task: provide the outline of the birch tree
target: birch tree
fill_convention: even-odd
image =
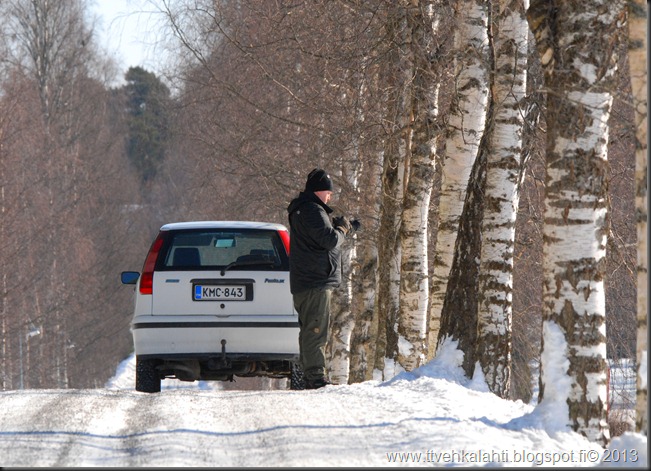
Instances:
[[[642,0],[629,1],[629,59],[631,80],[635,117],[636,141],[635,197],[637,228],[637,363],[636,431],[646,435],[648,427],[647,418],[647,375],[648,335],[647,302],[648,273],[647,258],[648,250],[647,227],[648,213],[647,184],[648,180],[647,171],[647,118],[648,106],[647,99],[647,12],[648,4]]]
[[[378,319],[378,324],[373,379],[381,380],[393,378],[396,372],[395,358],[397,357],[398,342],[397,327],[399,308],[400,262],[400,248],[398,234],[402,189],[404,181],[404,162],[400,161],[397,145],[389,144],[386,149],[382,177],[382,184],[383,192],[380,219],[378,246],[378,266],[384,267],[379,271],[376,306],[376,315]]]
[[[2,376],[11,387],[95,387],[103,384],[110,374],[105,364],[122,360],[130,349],[129,325],[131,297],[114,283],[116,271],[137,258],[143,249],[137,245],[143,231],[139,220],[127,228],[122,203],[135,205],[126,160],[122,159],[121,119],[109,113],[115,102],[104,81],[109,64],[96,52],[85,14],[86,1],[7,0],[0,3],[2,39],[8,41],[7,53],[2,56],[0,84],[4,117],[1,127],[9,133],[2,143],[1,185],[3,192],[1,273],[3,281],[3,326],[9,333],[2,347],[9,361],[2,361]],[[25,285],[30,285],[35,295],[24,296]]]
[[[624,26],[625,16],[621,1],[593,0],[589,2],[545,0],[533,0],[527,15],[544,71],[547,99],[546,188],[544,201],[543,250],[543,316],[539,410],[547,411],[563,418],[568,426],[592,440],[605,445],[609,438],[607,419],[607,381],[604,276],[608,224],[606,171],[607,165],[608,120],[612,101],[611,87],[616,64],[615,48]]]
[[[483,198],[486,176],[488,145],[487,141],[488,135],[484,134],[479,144],[478,155],[473,165],[464,202],[464,207],[459,220],[458,235],[455,243],[454,254],[441,315],[438,342],[438,349],[451,342],[456,343],[456,349],[463,353],[462,367],[466,376],[472,378],[476,367],[477,320],[479,265],[478,255],[481,250],[481,226],[483,218]],[[488,107],[487,119],[492,122],[492,106]]]
[[[430,61],[438,19],[434,17],[432,2],[423,2],[412,5],[408,19],[412,24],[412,38],[411,45],[415,64],[414,91],[412,102],[413,132],[408,179],[404,201],[400,233],[401,247],[401,269],[399,326],[398,324],[399,342],[398,363],[409,372],[421,365],[425,357],[428,297],[428,212],[434,177],[434,132],[438,110],[438,93],[439,85],[431,66]]]
[[[366,126],[368,118],[374,114],[365,106],[364,115],[359,118],[359,128],[355,130],[354,143],[365,139],[369,144],[366,148],[369,157],[362,160],[363,164],[359,172],[355,196],[355,212],[350,214],[356,214],[362,226],[355,234],[356,256],[354,263],[355,276],[353,280],[354,290],[352,309],[355,313],[355,324],[351,339],[349,383],[360,382],[372,379],[375,358],[378,318],[375,306],[378,272],[378,258],[377,239],[382,189],[381,185],[384,156],[382,150],[382,139],[374,133],[369,132]],[[359,93],[365,104],[369,104],[372,91],[377,90],[380,79],[379,49],[373,49],[363,61],[368,64],[366,75],[360,83]]]
[[[34,216],[41,219],[40,227],[30,226],[25,238],[32,239],[30,254],[44,275],[34,283],[34,290],[39,291],[26,311],[31,311],[34,321],[29,321],[29,331],[44,333],[33,342],[44,342],[49,352],[44,359],[42,368],[45,373],[38,379],[47,381],[46,376],[54,376],[57,386],[66,386],[68,381],[66,365],[68,335],[64,327],[63,306],[69,297],[68,278],[64,275],[70,259],[60,251],[72,238],[70,233],[75,231],[74,215],[68,212],[67,224],[61,225],[62,216],[77,200],[79,193],[75,191],[78,180],[79,160],[77,136],[72,131],[78,125],[71,102],[77,91],[75,87],[79,78],[87,72],[88,49],[84,46],[90,42],[91,32],[85,25],[83,15],[84,1],[58,2],[30,0],[10,0],[0,4],[4,20],[3,29],[11,39],[10,56],[8,60],[13,68],[33,84],[40,102],[40,113],[29,115],[38,118],[33,124],[31,143],[43,177],[40,181],[40,194],[35,196],[33,188],[25,188],[36,200],[43,199],[44,205],[34,204]]]
[[[342,282],[338,292],[337,300],[330,322],[331,326],[328,347],[329,352],[328,365],[330,380],[337,384],[348,384],[349,380],[351,350],[350,352],[351,339],[355,323],[355,315],[352,309],[353,297],[353,263],[356,257],[357,243],[355,234],[351,234],[350,241],[342,250]],[[343,179],[351,189],[358,188],[361,159],[353,158],[345,159],[343,167]],[[356,214],[358,209],[354,203],[348,207],[353,210],[352,214]],[[350,210],[343,212],[350,215]],[[352,148],[350,152],[356,152]]]
[[[358,242],[356,279],[359,295],[354,300],[353,309],[357,312],[351,347],[351,361],[349,383],[360,382],[372,379],[375,356],[378,325],[378,317],[375,311],[376,290],[378,285],[378,250],[375,236],[378,232],[378,221],[376,217],[364,218],[362,223],[364,226],[356,236]],[[380,214],[382,169],[383,157],[382,152],[376,151],[376,161],[371,163],[366,174],[367,181],[365,185],[372,200],[370,214],[375,215]]]
[[[383,78],[388,83],[389,91],[386,109],[388,126],[384,149],[384,159],[382,175],[382,196],[378,243],[378,266],[381,267],[378,277],[376,308],[378,323],[373,379],[383,380],[392,378],[396,373],[396,360],[398,353],[398,328],[401,250],[399,232],[404,193],[405,175],[405,159],[411,140],[411,131],[408,111],[410,106],[412,91],[413,61],[408,42],[412,36],[406,15],[406,11],[402,3],[395,3],[388,10],[386,31],[391,43],[388,66],[385,70]]]
[[[439,205],[439,217],[433,273],[431,279],[428,348],[428,359],[434,356],[440,329],[441,315],[446,294],[448,279],[454,256],[454,249],[469,178],[478,151],[479,143],[484,131],[488,98],[488,68],[488,55],[487,0],[473,0],[465,3],[457,11],[458,22],[454,37],[455,61],[455,85],[453,101],[449,116],[445,155],[442,158],[442,178]]]
[[[2,102],[2,112],[0,116],[0,222],[0,240],[4,241],[0,247],[0,259],[6,264],[10,255],[7,240],[8,203],[7,199],[8,189],[7,172],[6,168],[8,160],[5,149],[6,134],[8,127],[7,123],[9,115],[6,110],[12,108],[10,99],[5,92]],[[0,367],[1,375],[0,390],[11,389],[11,381],[13,366],[10,360],[11,349],[9,339],[10,335],[15,336],[13,327],[9,321],[9,314],[7,309],[8,287],[8,273],[3,268],[0,272],[0,318],[1,322],[0,329],[0,354],[2,361]],[[0,54],[4,53],[0,48]]]
[[[527,67],[527,47],[528,27],[525,15],[529,0],[500,0],[494,4],[493,22],[494,76],[492,84],[493,120],[490,130],[490,134],[483,204],[482,239],[479,273],[477,356],[487,383],[491,391],[504,398],[508,397],[510,388],[513,274],[513,260],[515,237],[515,223],[519,200],[519,188],[523,177],[522,158],[522,140]]]
[[[376,146],[371,144],[373,133],[367,129],[369,116],[373,116],[369,102],[371,87],[377,86],[378,78],[377,60],[378,48],[387,47],[382,43],[376,44],[374,38],[378,24],[372,20],[374,15],[362,8],[346,16],[347,21],[338,20],[346,37],[360,37],[361,41],[356,45],[355,64],[347,67],[342,82],[339,102],[348,105],[348,142],[343,152],[341,166],[342,200],[336,209],[349,218],[365,218],[369,228],[375,226],[367,217],[368,202],[366,192],[361,189],[367,187],[372,204],[378,205],[380,195],[377,183],[380,178],[381,165]],[[337,291],[338,306],[332,316],[329,346],[331,353],[329,365],[330,377],[336,384],[348,384],[355,369],[355,379],[363,381],[368,370],[370,331],[373,314],[372,302],[375,296],[376,273],[370,273],[370,268],[375,268],[377,263],[376,248],[366,236],[364,244],[360,242],[362,235],[354,231],[342,252],[343,285]],[[324,6],[335,9],[339,8],[326,2]],[[365,178],[364,173],[370,173],[371,179]],[[353,353],[357,354],[354,365]],[[356,342],[361,337],[362,343]],[[361,346],[356,352],[352,350]]]

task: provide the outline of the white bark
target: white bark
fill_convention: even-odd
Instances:
[[[402,206],[402,200],[394,195],[402,195],[404,186],[404,165],[399,161],[397,167],[390,171],[390,179],[387,179],[387,167],[384,172],[383,185],[384,192],[391,189],[391,195],[384,193],[384,198],[382,222],[385,226],[380,228],[381,237],[378,258],[381,269],[378,283],[376,307],[379,325],[378,330],[378,349],[376,357],[376,362],[372,377],[377,380],[387,380],[392,378],[401,371],[396,370],[395,355],[397,351],[397,339],[400,285],[400,271],[401,249],[397,241],[398,227],[400,210]],[[394,164],[393,159],[388,159],[387,163],[390,168]],[[392,339],[396,338],[394,346]]]
[[[5,270],[0,271],[0,316],[2,320],[0,332],[2,345],[0,352],[2,356],[2,383],[0,383],[0,387],[3,391],[9,389],[11,373],[9,358],[9,354],[8,341],[9,335],[7,320],[8,315],[6,311],[7,285],[7,274]],[[0,240],[3,241],[0,250],[0,260],[7,260],[5,253],[7,243],[7,239],[5,235],[5,231],[7,216],[5,189],[5,173],[4,168],[6,160],[3,147],[5,135],[4,120],[0,120],[0,219],[3,223],[0,226]]]
[[[341,301],[331,321],[332,327],[328,346],[331,353],[328,367],[330,379],[336,384],[348,384],[350,371],[351,343],[352,334],[355,326],[355,315],[352,309],[353,301],[353,261],[356,257],[357,247],[357,241],[355,235],[351,233],[342,252],[342,285],[339,292]],[[353,195],[359,191],[359,176],[362,169],[362,162],[359,149],[359,144],[357,140],[350,148],[342,162],[342,176]],[[344,215],[350,218],[359,212],[359,203],[354,200],[346,205],[346,210],[342,211]],[[363,128],[364,116],[363,112],[358,106],[355,110],[357,123]],[[359,96],[363,96],[363,81],[359,80],[356,92]],[[353,77],[353,81],[357,78]]]
[[[496,32],[494,36],[495,62],[495,80],[492,93],[494,121],[489,142],[482,228],[482,242],[479,273],[478,338],[478,356],[485,379],[491,391],[502,397],[508,397],[510,381],[513,269],[513,258],[515,238],[515,222],[518,210],[522,155],[523,105],[526,92],[527,41],[529,31],[525,15],[529,1],[499,0],[495,17]]]
[[[363,225],[358,236],[358,263],[357,282],[359,294],[353,308],[358,310],[351,348],[351,362],[349,382],[359,382],[372,379],[372,375],[376,348],[375,340],[377,336],[379,317],[375,311],[378,264],[378,248],[374,236],[377,232],[377,225],[374,220],[360,215],[361,221]],[[369,165],[369,176],[370,188],[374,196],[371,214],[380,214],[381,188],[383,152],[377,152],[377,159]]]
[[[629,3],[629,59],[636,128],[636,168],[635,172],[636,194],[637,242],[637,383],[636,416],[636,431],[646,435],[648,427],[647,390],[648,323],[647,314],[648,264],[647,259],[648,255],[647,223],[648,219],[647,178],[648,167],[647,162],[648,139],[647,132],[647,115],[648,111],[647,94],[647,3],[642,0],[636,0]]]
[[[412,155],[409,181],[404,205],[402,226],[400,231],[402,256],[401,265],[399,331],[399,348],[398,361],[405,370],[410,371],[421,365],[425,357],[425,344],[427,321],[428,294],[427,237],[429,203],[433,184],[434,156],[432,146],[425,146],[428,151]]]
[[[425,357],[429,286],[428,273],[428,216],[435,169],[435,142],[433,134],[433,124],[438,116],[438,97],[439,87],[435,80],[431,65],[425,58],[430,56],[431,46],[438,22],[431,10],[425,2],[421,2],[419,14],[410,16],[414,19],[412,45],[414,52],[415,65],[413,111],[414,121],[409,176],[404,202],[400,235],[402,256],[401,267],[398,362],[405,370],[410,371],[421,365]]]
[[[388,110],[390,118],[395,119],[391,135],[387,140],[384,160],[382,182],[382,207],[379,233],[381,237],[378,241],[380,272],[378,282],[376,310],[378,317],[378,345],[373,375],[373,379],[388,380],[400,372],[396,367],[396,359],[398,352],[398,318],[399,312],[401,248],[398,237],[404,194],[406,157],[411,144],[410,112],[412,92],[413,62],[412,52],[409,46],[411,39],[411,30],[408,24],[405,7],[401,3],[394,5],[389,19],[388,34],[395,37],[404,48],[400,48],[395,51],[396,72],[388,77],[395,90],[395,94],[389,101]]]
[[[475,0],[464,3],[455,36],[455,49],[459,53],[455,61],[456,81],[456,96],[449,117],[449,134],[447,138],[445,155],[442,161],[442,178],[439,207],[439,220],[435,252],[434,269],[431,282],[428,344],[428,359],[434,356],[440,325],[440,320],[447,287],[447,282],[453,260],[459,220],[462,212],[468,181],[484,129],[488,95],[488,72],[486,67],[488,54],[487,5],[486,0]]]
[[[356,247],[350,246],[345,248],[342,254],[342,266],[343,274],[341,287],[339,289],[340,301],[331,321],[332,327],[329,342],[330,357],[328,367],[330,380],[335,384],[348,384],[350,360],[350,342],[355,323],[355,319],[351,310],[352,298],[352,276],[351,263],[355,256]]]
[[[613,77],[617,58],[613,51],[623,28],[622,3],[609,0],[594,0],[588,3],[575,1],[555,4],[554,16],[550,16],[550,0],[533,0],[528,13],[544,68],[547,89],[547,125],[546,186],[543,235],[543,333],[541,359],[541,408],[558,407],[559,411],[567,411],[567,426],[604,446],[609,439],[607,419],[606,340],[604,276],[608,224],[607,203],[607,162],[608,122],[612,100]],[[550,337],[550,332],[562,332],[566,345],[562,348]],[[569,378],[569,388],[558,388],[559,378]],[[546,360],[559,355],[567,359],[567,363],[557,361],[552,363]]]

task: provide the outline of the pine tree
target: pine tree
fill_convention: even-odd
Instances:
[[[170,91],[160,80],[156,75],[139,67],[130,67],[125,76],[127,83],[124,87],[127,99],[127,106],[129,135],[127,145],[127,154],[139,172],[143,181],[147,181],[156,175],[158,169],[165,156],[166,146],[169,136]]]

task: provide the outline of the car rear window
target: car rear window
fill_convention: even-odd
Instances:
[[[229,270],[258,270],[287,271],[289,267],[288,257],[278,232],[271,230],[245,229],[219,229],[201,230],[193,229],[189,230],[170,231],[167,235],[156,264],[156,270],[161,271],[180,270],[184,271],[193,270],[211,270],[229,267]]]

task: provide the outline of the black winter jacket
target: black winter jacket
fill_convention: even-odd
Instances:
[[[340,248],[345,239],[345,235],[341,230],[333,228],[328,215],[334,211],[324,203],[312,192],[301,192],[298,197],[293,200],[288,207],[290,231],[290,289],[293,294],[310,289],[319,288],[338,287],[341,282],[341,252]]]

